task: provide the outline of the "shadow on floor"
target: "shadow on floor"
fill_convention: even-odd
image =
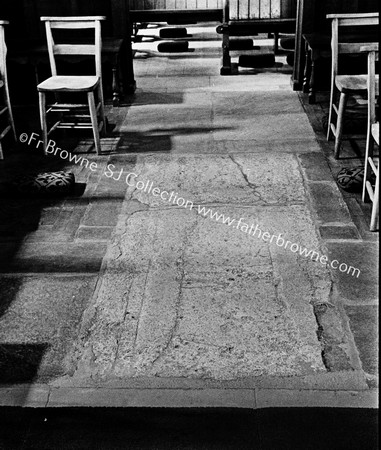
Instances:
[[[31,383],[37,374],[42,357],[49,346],[48,344],[16,344],[0,343],[0,384],[13,383]]]
[[[203,409],[179,409],[63,408],[32,409],[12,408],[1,408],[0,413],[1,426],[0,439],[0,449],[159,449],[184,449],[285,450],[309,449],[346,450],[372,450],[377,448],[377,411],[360,409],[304,408],[278,408],[261,410]]]

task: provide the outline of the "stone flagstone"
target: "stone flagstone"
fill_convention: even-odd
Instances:
[[[106,257],[106,267],[101,285],[82,328],[82,338],[73,362],[76,368],[74,378],[100,380],[107,378],[146,377],[187,377],[225,380],[262,375],[303,375],[324,372],[320,343],[317,338],[313,304],[328,301],[331,283],[327,267],[239,230],[237,220],[258,226],[261,231],[284,236],[291,241],[313,250],[319,250],[319,241],[307,206],[303,200],[303,190],[299,172],[292,155],[283,155],[284,174],[295,183],[285,192],[282,176],[272,179],[273,189],[266,190],[266,183],[262,185],[264,199],[273,201],[273,207],[262,201],[259,206],[247,206],[258,202],[250,180],[258,176],[264,178],[262,161],[251,162],[254,175],[243,176],[237,161],[244,166],[251,161],[246,155],[235,158],[164,158],[168,170],[163,170],[163,162],[153,165],[154,158],[141,158],[135,172],[156,180],[163,189],[170,176],[191,170],[196,182],[193,192],[197,199],[207,201],[210,191],[204,192],[199,186],[208,185],[214,194],[220,180],[219,204],[210,207],[237,222],[229,226],[198,214],[197,210],[156,204],[152,195],[131,190],[118,224],[115,237]],[[232,199],[228,187],[222,181],[225,177],[231,181],[237,195]],[[173,181],[182,193],[182,176],[179,182]],[[238,178],[242,181],[235,189],[233,180]],[[201,173],[204,165],[210,168]],[[131,211],[132,202],[137,208]],[[198,166],[199,176],[194,171]]]

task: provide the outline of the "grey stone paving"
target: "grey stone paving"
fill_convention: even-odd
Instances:
[[[79,364],[82,369],[75,375],[88,377],[121,376],[203,377],[217,379],[231,379],[256,375],[301,375],[325,370],[321,358],[321,348],[316,336],[316,326],[311,303],[326,300],[327,292],[313,280],[314,275],[329,290],[329,279],[324,268],[315,270],[309,275],[307,265],[295,257],[282,255],[257,238],[183,210],[174,209],[136,212],[127,221],[123,214],[119,226],[120,234],[106,257],[107,268],[90,317],[83,330],[83,355]],[[259,216],[266,230],[271,229],[270,222],[281,221],[290,238],[304,235],[306,239],[313,229],[311,220],[298,220],[299,216],[308,213],[305,207],[286,208],[274,210],[231,207],[220,210],[236,217],[246,217],[249,223],[256,222]],[[285,258],[291,272],[308,272],[301,276],[294,275],[292,286],[288,279],[290,273],[282,270]]]
[[[135,64],[138,89],[129,106],[109,110],[119,145],[110,140],[111,156],[92,158],[99,163],[99,171],[90,174],[75,166],[77,179],[88,184],[84,197],[42,207],[37,231],[25,233],[25,239],[1,241],[0,291],[8,300],[0,318],[2,346],[17,344],[34,347],[31,369],[38,385],[31,390],[21,385],[12,404],[88,405],[171,406],[246,406],[339,405],[375,403],[365,381],[375,377],[377,363],[374,353],[366,350],[367,335],[358,332],[363,321],[369,323],[374,336],[373,312],[377,303],[375,288],[376,268],[364,252],[375,258],[376,248],[371,236],[366,244],[330,172],[315,133],[296,94],[290,88],[289,73],[284,69],[220,78],[218,54],[198,48],[192,56],[136,58]],[[249,226],[307,248],[362,268],[361,280],[336,271],[291,251],[249,234]],[[179,206],[136,187],[137,180],[185,200],[186,206]],[[198,205],[235,220],[230,226],[199,214]],[[325,393],[320,402],[318,390],[364,391],[364,395]],[[106,164],[114,164],[114,179],[105,176]],[[7,399],[12,397],[7,388],[3,390]],[[277,387],[285,390],[277,399]],[[22,319],[12,331],[15,318]]]
[[[266,143],[278,134],[291,148],[290,141],[302,141],[304,148],[316,148],[314,135],[296,95],[283,90],[273,98],[265,91],[249,92],[253,82],[246,77],[240,81],[238,90],[235,78],[225,79],[225,92],[237,111],[239,102],[243,102],[244,118],[233,122],[222,93],[207,95],[201,102],[202,108],[189,108],[190,92],[197,79],[176,85],[169,78],[168,87],[187,93],[187,103],[181,107],[140,105],[139,96],[119,131],[143,130],[160,134],[170,127],[174,135],[187,150],[187,127],[211,127],[214,140],[249,140],[252,145],[252,154],[235,154],[232,146],[228,155],[169,155],[164,154],[140,156],[127,182],[134,185],[129,187],[115,237],[105,259],[105,270],[100,287],[82,328],[82,337],[73,357],[73,380],[102,380],[131,377],[193,378],[227,380],[263,375],[278,376],[317,374],[327,372],[322,359],[313,304],[328,303],[331,287],[330,273],[325,266],[307,260],[236,228],[198,215],[198,205],[211,208],[237,221],[257,225],[262,232],[285,236],[291,241],[317,251],[320,245],[309,204],[297,155],[281,153],[255,153],[255,139]],[[183,208],[135,187],[138,181],[169,193],[173,191],[187,203]],[[121,166],[115,168],[115,183],[124,183],[129,172],[124,171],[119,179]],[[222,132],[213,130],[213,124],[219,122]],[[237,124],[242,132],[237,136]],[[282,126],[288,129],[286,137]]]

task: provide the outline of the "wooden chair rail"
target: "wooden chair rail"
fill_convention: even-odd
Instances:
[[[81,23],[80,21],[86,22],[90,22],[106,20],[106,16],[69,16],[65,17],[59,16],[43,16],[39,19],[42,21],[49,21],[70,22],[76,22],[71,24],[71,26],[76,27],[76,23]],[[89,24],[90,28],[94,28],[94,24]]]

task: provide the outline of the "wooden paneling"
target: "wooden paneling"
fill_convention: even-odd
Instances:
[[[224,0],[130,0],[130,10],[187,10],[210,9],[222,9],[224,4]]]
[[[102,35],[112,37],[114,32],[113,17],[113,4],[122,1],[118,0],[86,0],[88,1],[76,0],[13,0],[2,2],[0,14],[2,18],[7,18],[10,22],[9,35],[16,38],[38,38],[43,39],[45,36],[45,31],[43,25],[40,21],[40,16],[66,16],[89,15],[104,15],[107,19],[102,25]],[[120,9],[119,17],[124,11]],[[118,19],[115,14],[114,19]],[[121,0],[125,3],[125,0]]]
[[[229,15],[230,20],[240,20],[263,19],[296,18],[296,0],[230,0],[229,3],[230,10]]]
[[[260,19],[267,19],[271,18],[271,0],[257,0],[255,1],[259,1],[260,15]],[[251,19],[250,17],[247,18]],[[250,0],[252,1],[254,0]]]

